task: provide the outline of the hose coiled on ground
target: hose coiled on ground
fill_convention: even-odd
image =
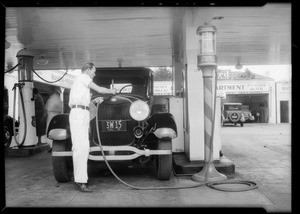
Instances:
[[[251,181],[244,181],[234,180],[230,181],[228,180],[221,182],[206,181],[201,183],[198,183],[193,185],[165,187],[141,187],[132,185],[127,183],[117,176],[110,166],[107,160],[102,147],[99,130],[98,119],[98,113],[97,113],[96,114],[96,123],[97,137],[99,142],[99,146],[104,160],[108,168],[115,178],[123,184],[131,188],[139,190],[153,190],[174,189],[183,189],[199,187],[205,185],[213,189],[222,191],[231,192],[236,192],[252,190],[258,187],[256,183]],[[215,187],[218,185],[223,185],[225,184],[244,184],[248,186],[247,188],[225,188]],[[215,92],[214,99],[214,109],[216,109],[216,94]],[[98,102],[96,110],[98,112],[98,107],[99,109],[100,102]],[[214,112],[213,121],[215,120],[215,110]],[[217,87],[217,83],[215,80],[215,87]],[[214,124],[212,128],[214,132]],[[212,150],[211,149],[210,156],[212,152]],[[211,164],[211,161],[209,161],[209,164]],[[206,175],[208,174],[206,171]]]

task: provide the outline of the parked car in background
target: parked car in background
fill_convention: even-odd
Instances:
[[[15,120],[14,122],[13,119],[13,118],[8,115],[8,106],[9,108],[8,99],[8,91],[6,87],[4,85],[3,96],[3,131],[4,129],[3,136],[3,140],[4,148],[6,149],[10,147],[12,140],[13,134],[14,136],[13,127],[13,123],[15,123],[15,132],[18,133],[19,122]]]
[[[223,103],[222,108],[221,125],[224,126],[227,124],[232,124],[236,125],[239,123],[241,127],[243,127],[245,120],[244,114],[242,112],[242,104],[240,103]]]
[[[245,118],[245,122],[249,122],[254,121],[255,118],[254,117],[249,109],[249,106],[247,105],[242,105],[241,109],[243,114]]]
[[[89,129],[90,148],[89,161],[93,161],[93,163],[104,161],[100,148],[99,143],[103,146],[104,153],[106,158],[109,162],[119,162],[132,161],[136,163],[142,164],[149,161],[155,161],[157,168],[156,174],[159,180],[168,180],[172,172],[172,139],[177,138],[177,129],[174,117],[167,110],[167,103],[160,99],[155,101],[153,94],[153,73],[151,69],[141,67],[137,68],[115,67],[117,68],[97,68],[94,82],[99,85],[108,88],[112,87],[117,89],[118,93],[113,96],[100,96],[96,93],[92,95],[92,100],[90,104],[90,131]],[[52,166],[55,179],[59,182],[67,182],[71,180],[72,172],[72,154],[71,152],[72,144],[69,125],[69,113],[64,113],[55,116],[51,121],[47,133],[48,138],[53,139],[52,156]]]

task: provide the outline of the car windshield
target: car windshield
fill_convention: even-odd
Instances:
[[[114,88],[117,89],[117,93],[132,94],[140,95],[141,96],[145,96],[147,92],[147,85],[148,81],[147,77],[143,76],[127,76],[129,77],[123,76],[119,76],[114,77],[106,76],[100,76],[102,77],[94,78],[94,82],[102,87],[110,88]]]
[[[241,110],[241,106],[239,105],[225,105],[224,108],[226,110]]]
[[[129,93],[134,94],[141,95],[141,96],[145,94],[145,90],[146,90],[145,86],[142,84],[133,84],[129,82],[127,83],[119,83],[111,84],[111,89],[112,87],[115,88],[117,91],[117,93]]]

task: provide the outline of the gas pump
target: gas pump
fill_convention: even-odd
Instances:
[[[29,50],[23,49],[18,52],[16,56],[18,59],[18,83],[16,83],[13,89],[14,91],[14,116],[15,114],[15,109],[16,89],[18,86],[20,95],[20,102],[18,102],[19,108],[19,123],[20,121],[18,136],[18,140],[14,131],[15,140],[18,147],[24,146],[35,146],[39,140],[36,135],[35,118],[35,114],[34,101],[31,99],[33,95],[33,55]]]
[[[203,75],[204,95],[204,116],[205,156],[205,164],[203,168],[200,172],[196,173],[192,176],[192,180],[196,182],[209,181],[222,181],[228,178],[223,174],[218,172],[215,167],[213,161],[213,140],[215,119],[217,82],[216,71],[217,64],[216,47],[216,32],[217,30],[215,26],[204,23],[206,24],[197,28],[197,34],[200,35],[200,51],[197,57],[198,65],[198,69],[202,71]]]

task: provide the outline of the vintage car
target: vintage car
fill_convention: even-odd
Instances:
[[[241,107],[242,109],[242,104],[240,103],[223,103],[222,108],[221,125],[224,126],[226,125],[224,124],[232,124],[236,125],[239,123],[241,127],[243,127],[245,120],[245,118],[242,112]]]
[[[8,90],[4,85],[3,96],[3,138],[2,136],[3,140],[4,148],[6,149],[10,147],[12,140],[12,138],[14,134],[13,129],[13,125],[15,125],[15,133],[18,133],[19,122],[16,119],[14,122],[13,118],[8,115],[8,106],[9,108],[8,101]],[[16,124],[13,124],[14,123]]]
[[[156,173],[159,180],[168,180],[172,172],[172,139],[177,138],[177,127],[173,115],[168,113],[166,103],[161,99],[154,99],[153,92],[153,72],[150,68],[117,67],[115,68],[97,68],[94,82],[99,85],[108,88],[112,87],[117,89],[117,94],[113,96],[104,96],[96,93],[93,93],[90,105],[90,125],[89,129],[90,147],[89,162],[98,163],[104,161],[103,153],[109,163],[124,162],[128,162],[143,163],[149,161],[156,161]],[[67,182],[71,180],[72,172],[72,154],[71,150],[72,144],[69,125],[69,113],[64,113],[55,116],[51,121],[48,128],[47,133],[48,138],[53,139],[52,156],[52,166],[55,179],[59,182]],[[104,152],[101,151],[99,144],[100,142]]]
[[[8,116],[8,91],[6,87],[4,85],[3,98],[3,127],[4,131],[3,134],[3,138],[4,148],[9,148],[10,145],[12,140],[13,132],[13,120],[12,118]]]
[[[247,105],[242,105],[241,109],[243,114],[245,118],[245,122],[250,122],[254,120],[254,117],[249,109],[249,106]]]

